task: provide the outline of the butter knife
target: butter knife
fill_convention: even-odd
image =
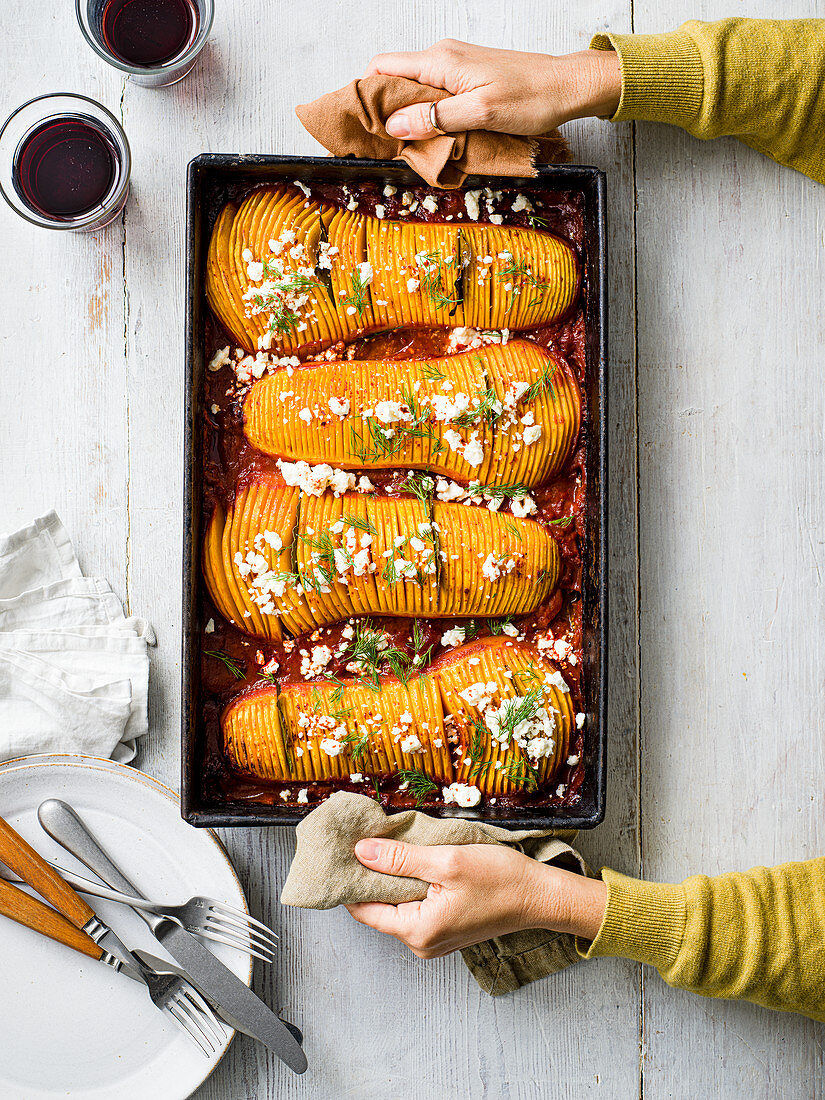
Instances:
[[[296,1073],[304,1073],[308,1064],[303,1050],[285,1023],[233,973],[191,934],[172,921],[149,912],[136,910],[159,941],[186,972],[188,977],[200,992],[213,1003],[227,1022],[257,1039],[277,1055]],[[110,859],[72,808],[60,800],[50,799],[42,803],[37,811],[40,824],[51,837],[97,875],[110,887],[139,897],[143,896]]]

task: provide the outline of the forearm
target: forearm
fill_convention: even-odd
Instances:
[[[641,882],[604,869],[608,892],[604,919],[592,943],[580,932],[579,952],[587,958],[614,954],[654,965],[669,984],[707,996],[743,999],[774,1009],[797,1012],[825,1021],[825,858],[709,878],[697,875],[678,885]]]
[[[825,183],[825,20],[758,20],[737,18],[711,23],[691,21],[671,33],[647,35],[597,34],[590,45],[594,51],[615,51],[621,63],[622,93],[616,112],[607,116],[613,121],[637,119],[675,123],[702,140],[729,134],[788,166]]]

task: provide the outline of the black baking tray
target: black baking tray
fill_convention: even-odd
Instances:
[[[370,160],[210,153],[198,156],[189,163],[187,177],[186,357],[184,457],[182,657],[182,737],[181,812],[185,820],[197,827],[296,825],[306,813],[294,808],[218,802],[204,794],[201,782],[206,737],[200,711],[200,668],[199,651],[202,434],[205,314],[204,262],[211,230],[221,206],[257,185],[299,179],[339,183],[376,181],[403,186],[421,186],[421,179],[402,162]],[[605,174],[590,166],[555,165],[539,167],[538,177],[469,177],[464,187],[522,187],[528,190],[576,191],[584,196],[585,258],[583,285],[587,339],[585,383],[589,412],[589,442],[586,459],[588,501],[586,529],[582,547],[583,651],[582,690],[587,717],[584,758],[585,774],[578,803],[572,807],[519,807],[514,813],[487,807],[483,812],[449,809],[430,811],[438,815],[487,820],[506,827],[592,828],[604,820],[606,791],[607,635],[607,327]]]

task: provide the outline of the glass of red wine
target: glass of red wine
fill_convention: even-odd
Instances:
[[[81,29],[88,43],[97,54],[111,65],[128,74],[133,82],[146,86],[161,87],[173,84],[185,77],[193,67],[210,33],[214,11],[214,0],[76,0],[76,12]]]
[[[115,118],[100,104],[84,96],[66,93],[42,96],[24,104],[7,119],[0,131],[0,193],[17,213],[35,225],[59,230],[94,231],[110,223],[122,210],[128,195],[131,166],[131,154],[126,136]]]

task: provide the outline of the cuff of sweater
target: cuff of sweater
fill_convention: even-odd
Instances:
[[[609,121],[643,120],[664,122],[688,127],[700,112],[704,88],[704,71],[700,51],[691,36],[680,29],[669,33],[650,35],[597,34],[591,41],[590,49],[614,50],[620,58],[622,88],[619,108]]]
[[[685,890],[683,886],[654,883],[630,878],[603,867],[602,876],[608,887],[608,899],[604,918],[596,938],[591,942],[578,938],[576,942],[577,951],[584,958],[607,956],[621,956],[652,965],[661,970],[669,968],[675,960],[682,945],[686,920]]]

